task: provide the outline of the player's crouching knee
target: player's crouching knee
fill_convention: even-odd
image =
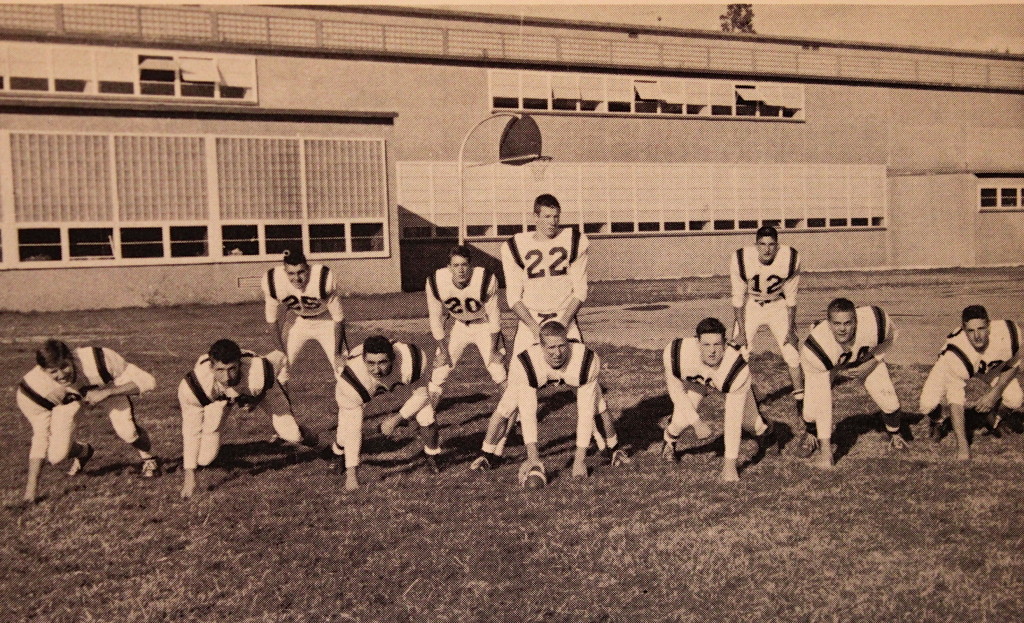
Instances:
[[[433,407],[429,405],[427,405],[416,414],[416,422],[422,427],[430,426],[435,423],[435,413]]]
[[[48,462],[52,465],[56,465],[69,457],[70,449],[60,451],[50,448],[45,457]],[[30,457],[33,458],[45,458],[43,457]]]

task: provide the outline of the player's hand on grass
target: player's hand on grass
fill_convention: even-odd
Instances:
[[[187,499],[193,496],[196,484],[195,470],[189,469],[184,469],[184,480],[180,494],[183,499]]]

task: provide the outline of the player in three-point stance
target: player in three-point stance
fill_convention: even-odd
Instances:
[[[588,475],[586,457],[595,424],[595,417],[603,402],[601,388],[598,382],[600,359],[595,353],[581,342],[569,339],[567,327],[553,320],[542,324],[539,333],[539,343],[531,346],[514,356],[510,364],[509,377],[509,390],[515,398],[519,412],[527,458],[520,470],[520,480],[534,465],[544,469],[538,452],[537,391],[548,384],[564,384],[576,389],[577,411],[576,449],[572,466],[572,476],[584,479]],[[614,427],[605,430],[610,439],[615,439]],[[612,426],[610,419],[605,419],[605,426]],[[613,460],[613,465],[621,462]]]
[[[381,432],[390,438],[396,428],[414,417],[419,425],[425,461],[429,469],[436,473],[439,469],[436,458],[440,453],[438,430],[426,385],[428,362],[421,349],[417,345],[390,341],[385,336],[369,336],[363,344],[353,349],[337,386],[336,395],[339,408],[339,415],[336,440],[332,447],[335,457],[334,468],[339,474],[344,467],[346,490],[352,491],[359,487],[357,470],[360,462],[364,406],[379,394],[391,392],[403,385],[410,387],[410,395],[398,412],[384,419],[380,426]]]
[[[487,268],[471,266],[471,250],[465,246],[456,246],[449,253],[449,265],[438,269],[427,279],[425,288],[431,331],[437,345],[434,364],[428,388],[435,410],[443,389],[443,385],[452,369],[459,361],[467,346],[475,344],[494,383],[504,390],[506,370],[497,352],[501,328],[497,292],[497,278]],[[452,318],[450,330],[446,329],[446,320]]]
[[[69,475],[79,474],[95,452],[91,444],[72,441],[76,415],[83,405],[98,407],[106,412],[117,435],[136,449],[143,460],[140,475],[148,478],[160,475],[159,461],[152,453],[149,435],[136,421],[131,397],[155,389],[155,377],[135,366],[111,349],[98,347],[69,348],[67,344],[57,339],[49,339],[35,352],[36,364],[19,382],[16,393],[16,403],[33,428],[24,501],[36,501],[39,477],[44,458],[53,464],[72,457]]]
[[[724,438],[725,448],[721,477],[722,481],[739,481],[737,465],[743,428],[757,437],[762,447],[777,443],[775,424],[762,419],[751,387],[749,367],[740,349],[725,341],[726,328],[717,318],[705,318],[697,324],[695,337],[676,338],[664,350],[663,359],[666,382],[674,410],[664,432],[663,459],[675,461],[676,442],[685,428],[691,425],[699,440],[711,436],[711,429],[699,417],[697,410],[700,401],[711,390],[720,391],[724,396]]]
[[[541,194],[534,201],[536,231],[516,233],[501,248],[502,266],[506,284],[506,301],[519,320],[512,351],[513,357],[538,341],[542,324],[555,319],[567,329],[569,339],[582,341],[576,316],[588,293],[587,272],[589,241],[585,234],[574,228],[560,226],[561,205],[553,195]],[[480,456],[472,464],[472,469],[488,469],[499,459],[502,442],[505,438],[515,409],[515,398],[506,390],[491,418]],[[613,457],[616,452],[617,439],[612,435],[607,441],[607,448]],[[599,411],[605,414],[606,424],[612,421],[602,397]]]
[[[731,256],[730,275],[735,324],[733,343],[742,349],[751,347],[754,337],[762,325],[768,325],[776,340],[791,376],[798,415],[802,410],[804,382],[798,349],[799,344],[796,328],[796,297],[801,271],[799,253],[793,247],[778,244],[778,232],[774,227],[767,225],[758,229],[755,236],[756,245],[739,249]]]
[[[183,498],[190,498],[196,489],[196,468],[209,466],[219,454],[221,432],[228,417],[236,412],[254,413],[262,417],[269,416],[276,435],[286,442],[314,447],[317,443],[316,436],[298,425],[293,415],[289,398],[277,380],[279,372],[285,365],[285,355],[277,350],[262,358],[249,351],[243,351],[236,342],[229,339],[221,339],[212,344],[208,352],[199,358],[194,368],[178,385],[178,398],[182,414],[183,460],[184,479],[181,494]]]
[[[977,378],[989,384],[989,388],[973,406],[976,411],[985,415],[989,429],[997,436],[1000,417],[998,411],[1000,404],[1007,409],[1020,409],[1024,400],[1024,394],[1018,379],[1021,334],[1018,325],[1010,320],[990,320],[987,310],[982,305],[970,305],[963,310],[961,326],[949,336],[923,387],[921,395],[921,412],[930,416],[933,438],[939,440],[944,426],[951,421],[957,444],[956,459],[968,461],[971,457],[966,435],[965,414],[965,386],[970,379]],[[941,405],[941,415],[936,418],[936,412]]]
[[[280,381],[286,385],[290,377],[288,368],[293,365],[299,352],[309,340],[319,341],[337,377],[346,363],[346,346],[344,317],[333,274],[328,267],[318,264],[309,264],[301,251],[291,251],[284,255],[282,264],[268,270],[262,281],[265,304],[265,315],[268,331],[274,335],[276,347],[286,354],[287,360],[286,365],[280,372]],[[292,311],[292,318],[281,314],[282,307]]]
[[[819,449],[818,466],[831,468],[834,463],[831,437],[833,426],[833,384],[838,380],[851,380],[862,381],[866,391],[883,412],[883,419],[891,448],[898,451],[906,449],[907,442],[902,435],[902,417],[899,403],[884,357],[896,337],[893,323],[882,309],[876,306],[856,306],[848,299],[838,298],[831,301],[827,309],[827,319],[816,324],[804,342],[801,352],[801,359],[806,385],[803,419],[806,431],[799,443],[800,454],[806,458]]]

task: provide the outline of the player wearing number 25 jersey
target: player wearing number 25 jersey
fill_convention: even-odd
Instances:
[[[336,289],[334,276],[328,267],[317,264],[309,264],[301,252],[290,252],[284,256],[282,265],[269,269],[263,278],[262,285],[265,301],[265,316],[269,331],[275,335],[277,345],[287,356],[287,366],[281,370],[279,379],[286,383],[289,378],[288,367],[293,364],[298,353],[309,340],[319,341],[337,376],[345,368],[346,352],[343,311]],[[291,310],[293,316],[290,322],[281,323],[283,309]]]
[[[832,387],[834,381],[841,379],[860,380],[870,396],[883,412],[883,418],[892,449],[903,450],[907,443],[901,436],[900,404],[883,357],[895,338],[893,325],[887,314],[877,306],[856,307],[847,298],[837,298],[830,303],[827,310],[827,320],[817,323],[804,343],[801,352],[801,362],[806,382],[806,393],[803,416],[807,432],[800,443],[808,455],[820,446],[819,466],[832,467],[833,457],[830,441],[833,421]],[[817,441],[812,436],[816,431]]]
[[[501,330],[497,293],[497,278],[489,269],[471,266],[471,250],[464,246],[456,246],[449,252],[449,264],[439,269],[427,279],[425,288],[432,335],[437,343],[434,368],[431,376],[429,389],[435,406],[441,394],[443,384],[469,344],[475,344],[493,381],[498,385],[506,380],[506,371],[496,352],[497,340]],[[450,331],[445,327],[447,318],[451,318]]]
[[[768,325],[778,344],[783,357],[789,369],[799,412],[803,394],[803,378],[800,368],[796,327],[796,296],[800,275],[800,261],[798,252],[790,246],[779,245],[777,230],[771,226],[764,226],[756,231],[756,245],[739,249],[732,255],[730,265],[730,278],[735,321],[734,343],[748,351],[761,325]]]

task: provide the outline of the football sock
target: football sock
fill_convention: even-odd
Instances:
[[[883,419],[886,430],[891,436],[899,433],[901,421],[901,412],[898,410],[892,413],[883,413]]]
[[[817,438],[818,434],[816,422],[810,422],[804,421],[806,433]]]
[[[488,443],[482,443],[482,450],[483,454],[494,454],[495,452],[496,444]]]

